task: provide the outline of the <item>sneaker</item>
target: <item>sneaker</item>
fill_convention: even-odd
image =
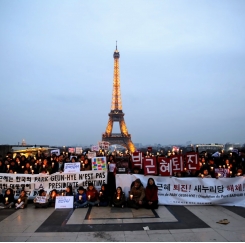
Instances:
[[[110,205],[113,207],[114,207],[114,204]]]

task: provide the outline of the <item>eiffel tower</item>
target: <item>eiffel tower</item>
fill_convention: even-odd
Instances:
[[[110,143],[111,144],[118,144],[122,146],[127,148],[130,152],[134,152],[136,150],[134,145],[131,139],[131,134],[129,134],[126,125],[124,118],[124,114],[122,110],[121,92],[120,89],[120,78],[119,61],[120,55],[118,50],[117,49],[117,43],[116,45],[116,49],[113,55],[114,61],[114,67],[113,88],[112,101],[111,106],[111,110],[109,114],[109,120],[106,129],[105,133],[102,136],[102,141],[106,141]],[[119,122],[120,128],[121,133],[112,133],[113,127],[113,123],[115,122]]]

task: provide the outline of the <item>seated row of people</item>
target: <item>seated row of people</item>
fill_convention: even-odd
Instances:
[[[107,184],[103,184],[98,192],[92,183],[89,183],[87,189],[81,186],[77,189],[77,193],[74,195],[72,191],[72,187],[68,186],[65,191],[60,194],[55,189],[48,193],[43,189],[39,190],[38,195],[34,198],[33,202],[36,208],[46,208],[50,206],[53,207],[55,206],[56,196],[62,195],[67,196],[74,196],[74,208],[84,208],[90,206],[106,206],[110,205],[113,207],[119,207],[123,208],[127,206],[128,207],[137,209],[143,207],[150,209],[158,209],[158,189],[155,183],[153,178],[149,178],[145,189],[143,185],[140,180],[141,179],[137,179],[131,184],[128,199],[120,186],[116,188],[116,191],[111,198],[107,188]],[[19,197],[15,203],[13,190],[10,188],[5,191],[5,195],[0,196],[0,208],[10,208],[14,207],[17,209],[21,208],[22,209],[27,206],[28,198],[24,190],[21,191]]]

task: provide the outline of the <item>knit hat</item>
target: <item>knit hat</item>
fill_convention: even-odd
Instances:
[[[84,191],[85,190],[81,185],[77,190],[77,191],[82,190]]]

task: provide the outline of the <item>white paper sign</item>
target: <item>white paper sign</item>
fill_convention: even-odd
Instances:
[[[67,173],[73,173],[80,172],[80,162],[76,162],[72,163],[65,163],[64,166],[64,172]]]
[[[93,159],[91,158],[96,157],[96,152],[88,152],[88,156],[87,154],[88,159]]]
[[[46,199],[48,199],[44,196],[37,196],[36,199],[36,203],[46,203]]]
[[[91,147],[91,151],[99,151],[100,149],[99,145],[94,145]]]
[[[51,150],[50,154],[51,152],[51,156],[52,154],[56,154],[58,157],[60,154],[60,149],[55,149],[57,150]]]
[[[83,152],[82,147],[77,147],[75,148],[76,154],[82,154],[82,150]]]
[[[55,205],[55,209],[62,208],[73,208],[73,204],[74,198],[73,196],[57,196],[56,198]]]

